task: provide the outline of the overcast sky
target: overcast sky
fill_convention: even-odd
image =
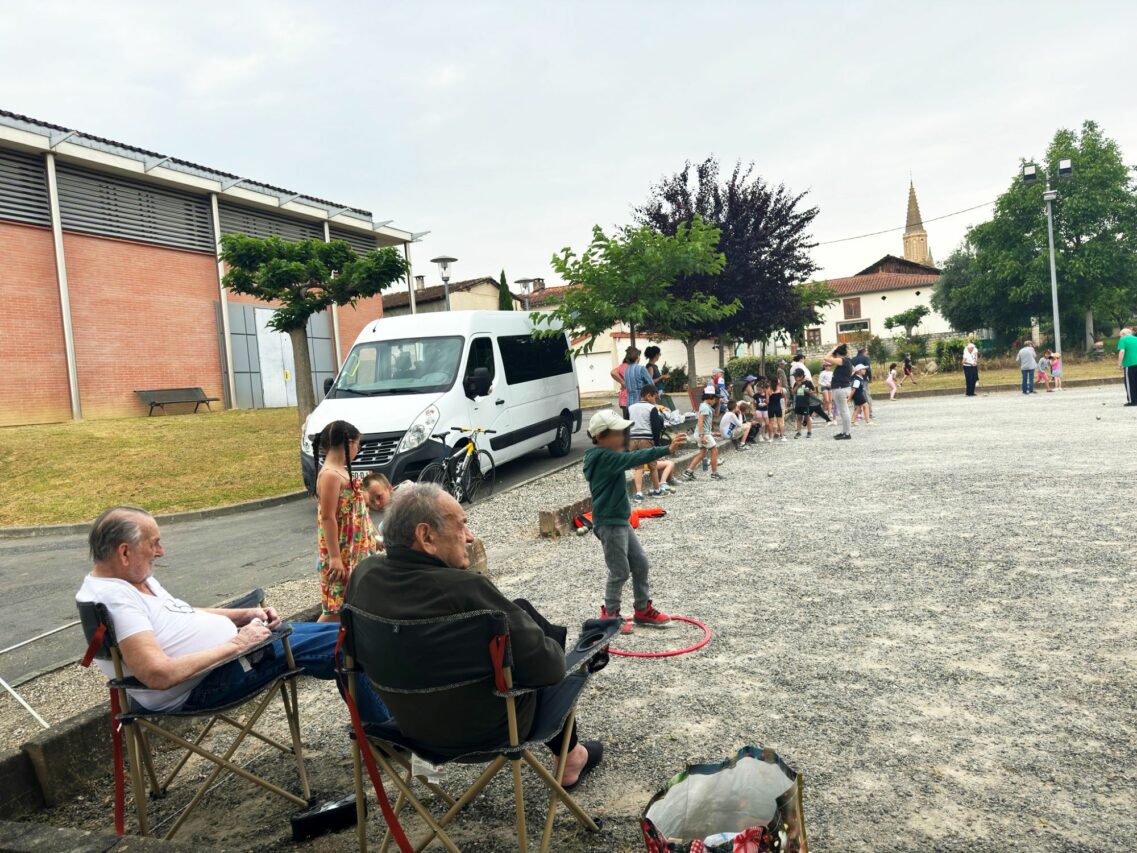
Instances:
[[[457,279],[486,275],[553,278],[548,259],[563,246],[584,247],[593,224],[622,225],[658,178],[713,153],[725,164],[753,160],[766,180],[783,183],[821,208],[812,234],[819,243],[904,225],[908,180],[912,175],[925,219],[992,201],[1015,175],[1019,157],[1040,156],[1056,129],[1094,119],[1121,145],[1128,162],[1137,163],[1136,52],[1137,3],[837,2],[468,2],[358,3],[274,2],[104,3],[5,3],[0,31],[0,107],[353,206],[407,230],[432,232],[413,248],[416,271],[438,282],[430,257],[455,255]],[[853,274],[885,253],[901,254],[900,233],[816,247],[815,258],[825,278]],[[990,207],[927,225],[933,256],[941,261]]]

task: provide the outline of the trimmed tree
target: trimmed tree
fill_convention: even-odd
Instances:
[[[498,287],[499,292],[498,297],[498,309],[504,311],[514,311],[514,300],[511,292],[508,287],[505,271],[502,269]]]
[[[903,328],[905,333],[905,338],[911,338],[915,327],[919,326],[923,319],[930,313],[930,309],[923,305],[917,305],[912,308],[888,317],[884,321],[885,328],[890,331],[898,327]]]
[[[333,306],[355,305],[358,300],[374,296],[408,274],[406,260],[393,248],[375,249],[359,257],[346,241],[307,240],[287,242],[275,236],[263,239],[240,234],[222,236],[221,258],[228,268],[222,283],[228,290],[274,304],[277,308],[268,324],[270,328],[289,335],[293,350],[299,420],[302,426],[316,404],[306,330],[309,318]]]

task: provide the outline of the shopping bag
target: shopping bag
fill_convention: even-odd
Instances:
[[[802,778],[772,750],[747,745],[734,758],[715,764],[689,765],[652,798],[640,819],[647,853],[768,853],[808,853],[802,803]]]

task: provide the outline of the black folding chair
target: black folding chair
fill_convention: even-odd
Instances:
[[[112,661],[115,677],[108,682],[114,739],[115,805],[116,833],[124,835],[124,756],[121,742],[125,741],[140,835],[150,834],[146,803],[147,787],[152,798],[161,798],[193,754],[201,757],[215,765],[165,836],[169,840],[200,803],[222,770],[227,770],[303,808],[310,804],[310,790],[303,759],[295,681],[304,670],[296,666],[288,639],[291,628],[283,626],[264,641],[216,664],[210,671],[242,658],[254,660],[278,639],[282,641],[288,669],[271,681],[224,705],[191,711],[153,712],[131,703],[127,690],[146,688],[137,678],[125,677],[123,661],[106,606],[92,602],[77,602],[81,621],[89,646],[82,665],[87,666],[95,658]],[[296,795],[236,764],[231,758],[250,735],[284,753],[294,753],[303,797]],[[276,694],[280,693],[291,735],[291,748],[254,728]],[[163,781],[158,779],[149,738],[151,733],[176,745],[186,751]],[[202,742],[219,722],[237,729],[237,733],[223,753],[214,752],[202,746]],[[207,718],[206,725],[192,742],[177,732],[178,722],[194,718]],[[260,588],[238,599],[219,606],[225,608],[259,607],[266,597]],[[255,704],[242,722],[229,713],[255,699]]]
[[[519,850],[528,851],[521,770],[522,762],[529,765],[550,791],[549,805],[540,850],[544,853],[549,849],[556,805],[562,801],[583,828],[598,832],[599,826],[561,786],[570,738],[564,737],[556,777],[530,753],[529,745],[547,742],[574,722],[576,702],[590,674],[606,662],[607,642],[620,630],[619,620],[592,620],[584,625],[581,639],[566,655],[566,678],[552,688],[516,688],[513,683],[508,618],[500,611],[480,610],[441,618],[417,620],[387,620],[348,604],[341,612],[349,697],[354,701],[359,677],[368,677],[380,693],[433,693],[481,682],[505,703],[509,740],[490,749],[472,751],[440,748],[404,737],[396,721],[361,725],[371,757],[398,789],[395,816],[408,802],[429,827],[429,833],[412,847],[419,852],[436,837],[453,853],[460,852],[445,828],[508,762],[512,769]],[[489,764],[459,799],[441,795],[449,810],[436,819],[415,794],[408,752],[435,764]],[[359,737],[353,738],[357,814],[357,834],[360,851],[366,850],[366,822]],[[516,696],[540,692],[533,725],[522,743],[517,723]],[[387,850],[394,827],[389,826],[381,850]],[[461,714],[455,714],[455,725],[461,727]],[[380,797],[381,783],[375,786]]]

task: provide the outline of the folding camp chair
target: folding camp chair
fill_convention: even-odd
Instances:
[[[78,602],[80,617],[89,646],[82,665],[88,666],[93,658],[112,661],[115,676],[109,683],[114,754],[116,833],[124,835],[125,778],[123,747],[125,741],[140,836],[150,834],[146,802],[147,786],[151,797],[161,798],[192,755],[200,756],[215,765],[165,836],[171,838],[202,800],[223,769],[233,773],[303,808],[310,804],[310,790],[303,759],[295,680],[304,671],[295,664],[288,638],[292,628],[281,626],[270,638],[211,667],[210,671],[243,658],[254,660],[279,638],[283,646],[288,669],[271,681],[224,705],[191,711],[152,712],[131,703],[126,691],[146,687],[134,677],[124,677],[123,661],[106,606],[92,602]],[[294,753],[303,797],[296,795],[236,764],[232,759],[239,746],[251,736],[285,753]],[[276,694],[280,693],[292,739],[291,748],[254,728]],[[163,781],[158,778],[149,739],[151,733],[176,745],[186,751]],[[235,728],[238,732],[223,753],[214,752],[202,746],[202,742],[218,722]],[[173,729],[183,720],[206,717],[207,723],[192,742]],[[266,595],[258,588],[247,595],[219,606],[236,609],[261,606]],[[230,712],[249,702],[256,702],[243,721],[236,719]]]
[[[539,690],[513,687],[508,619],[500,611],[480,610],[435,619],[395,620],[381,618],[347,604],[341,614],[349,697],[353,702],[359,677],[369,677],[379,692],[424,693],[440,691],[481,682],[505,703],[509,740],[493,748],[467,751],[440,748],[405,737],[394,720],[379,724],[361,724],[352,709],[358,841],[361,852],[367,849],[361,759],[366,763],[389,826],[381,849],[386,850],[393,832],[402,851],[420,851],[436,837],[453,853],[460,851],[445,829],[458,812],[476,797],[508,762],[512,770],[519,850],[528,851],[521,770],[522,762],[529,765],[551,792],[540,851],[549,849],[556,804],[562,801],[584,828],[598,832],[598,823],[582,809],[561,785],[570,738],[565,737],[555,778],[532,754],[527,746],[548,741],[573,724],[576,703],[590,673],[606,663],[607,643],[620,629],[619,619],[586,621],[579,641],[566,655],[566,678],[557,685]],[[451,763],[489,764],[459,799],[441,795],[449,810],[436,819],[413,792],[414,777],[406,753],[412,753],[436,765]],[[408,803],[430,828],[428,834],[410,847],[395,816]],[[516,696],[538,692],[535,719],[522,743],[517,724]],[[387,804],[375,763],[399,790],[393,814]],[[461,714],[455,714],[455,725],[461,726]],[[362,740],[366,740],[367,753],[361,753]]]

